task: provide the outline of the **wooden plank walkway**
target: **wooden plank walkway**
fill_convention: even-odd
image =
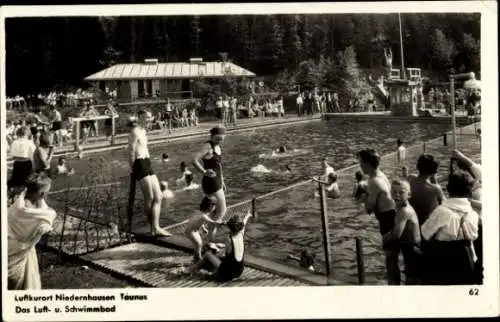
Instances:
[[[167,248],[152,244],[142,243],[132,243],[81,256],[83,260],[90,261],[97,266],[112,273],[123,275],[153,287],[166,288],[176,287],[176,288],[199,287],[232,287],[255,286],[263,287],[270,286],[308,286],[312,285],[304,282],[290,278],[284,277],[261,270],[249,267],[245,267],[244,273],[241,277],[230,282],[222,283],[218,283],[195,276],[189,275],[187,268],[192,262],[192,255],[183,251]]]

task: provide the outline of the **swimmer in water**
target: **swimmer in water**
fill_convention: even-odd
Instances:
[[[167,162],[169,161],[169,157],[167,153],[163,153],[162,156],[162,160],[163,162]]]
[[[320,180],[320,178],[316,179],[312,179],[315,181],[325,185],[325,190],[327,194],[328,197],[334,199],[340,198],[340,191],[337,180],[338,180],[338,175],[335,173],[331,173],[327,176],[327,180],[325,181]],[[315,192],[315,196],[319,198],[319,192]]]
[[[409,171],[407,166],[402,166],[401,171],[401,178],[404,179],[408,179],[409,175]]]
[[[194,261],[197,262],[202,259],[203,255],[202,252],[204,243],[201,234],[202,229],[206,233],[208,233],[208,229],[206,228],[206,224],[219,225],[223,222],[213,220],[212,217],[214,217],[216,208],[215,204],[209,197],[204,197],[201,203],[199,208],[200,212],[189,219],[185,233],[188,238],[192,241],[195,246],[194,257]]]
[[[179,190],[192,190],[197,189],[201,186],[200,185],[194,182],[194,176],[193,174],[187,166],[185,162],[181,162],[180,169],[181,167],[182,177],[176,180],[177,185],[183,187]]]
[[[193,180],[193,174],[190,170],[185,162],[184,161],[180,163],[180,168],[182,175],[183,176],[176,181],[178,185],[185,185],[183,186],[188,187],[192,184]]]
[[[144,197],[144,212],[150,224],[151,234],[154,236],[170,236],[172,235],[160,226],[160,219],[161,207],[163,196],[158,178],[154,173],[152,168],[150,155],[148,145],[147,131],[146,129],[150,114],[144,110],[139,110],[137,117],[130,120],[132,125],[128,140],[128,149],[130,169],[132,173],[133,180],[138,182]]]
[[[279,153],[282,154],[288,152],[289,150],[286,146],[282,145],[284,146],[281,146],[274,151],[275,153]]]
[[[59,175],[71,175],[74,173],[74,169],[71,168],[67,166],[67,161],[65,157],[61,156],[62,157],[59,157],[57,166],[56,167],[56,174]]]
[[[161,181],[160,184],[160,189],[162,193],[162,198],[165,199],[172,199],[174,196],[174,192],[169,189],[168,188],[168,182],[164,181]]]
[[[332,173],[335,173],[335,171],[333,167],[329,165],[327,158],[323,158],[322,163],[322,167],[324,171],[324,177],[323,175],[324,180],[327,180],[328,176]]]

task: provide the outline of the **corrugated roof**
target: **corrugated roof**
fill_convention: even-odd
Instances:
[[[147,64],[118,64],[100,71],[85,78],[86,81],[116,80],[135,79],[179,79],[205,77],[213,78],[226,76],[228,72],[235,76],[246,76],[251,77],[256,75],[252,72],[241,67],[233,63],[213,62],[205,62],[200,64],[194,63],[169,63]]]

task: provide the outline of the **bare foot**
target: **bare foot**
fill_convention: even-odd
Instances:
[[[152,229],[151,234],[156,237],[168,237],[172,236],[172,234],[165,230],[161,228],[156,228],[158,229]]]

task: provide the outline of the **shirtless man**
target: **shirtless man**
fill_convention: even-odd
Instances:
[[[426,154],[420,156],[417,162],[418,176],[409,176],[408,180],[411,186],[411,194],[410,203],[416,212],[418,217],[419,223],[421,225],[425,222],[433,210],[441,203],[444,198],[444,194],[440,186],[437,184],[432,183],[431,179],[437,172],[439,164],[432,155]]]
[[[148,119],[148,113],[143,110],[139,110],[137,120],[133,122],[128,142],[129,162],[134,180],[138,181],[144,197],[144,211],[151,226],[151,232],[153,236],[170,236],[172,235],[160,227],[159,220],[161,209],[162,193],[157,176],[153,172],[148,147],[148,143],[146,131],[146,126]]]
[[[396,212],[395,209],[395,203],[391,195],[391,183],[383,172],[379,170],[380,161],[380,157],[376,151],[372,149],[366,149],[360,151],[358,155],[362,172],[369,176],[367,183],[367,194],[364,201],[366,212],[369,214],[374,213],[380,225],[380,232],[382,236],[389,232],[393,229]],[[386,257],[386,267],[388,274],[389,285],[398,285],[400,281],[398,262],[399,249],[390,243],[383,245]]]

